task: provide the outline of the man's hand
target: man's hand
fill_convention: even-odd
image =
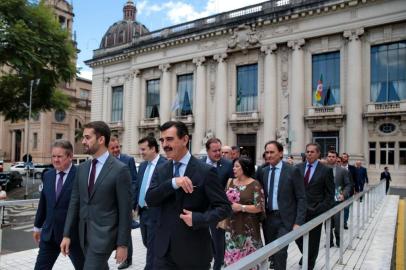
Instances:
[[[295,224],[293,226],[293,230],[298,229],[300,226],[301,225]]]
[[[127,255],[128,250],[126,246],[118,246],[116,250],[116,254],[115,259],[116,259],[116,263],[119,264],[123,262],[127,259],[128,253]]]
[[[338,199],[337,197],[338,201],[344,201],[344,197],[343,194],[338,195]]]
[[[71,242],[70,238],[66,237],[63,237],[61,244],[60,243],[61,252],[64,256],[69,255],[69,251],[70,243]]]
[[[193,191],[193,184],[189,177],[185,176],[183,177],[179,177],[175,178],[176,184],[177,186],[182,188],[183,189],[185,193],[192,193]]]
[[[240,212],[242,208],[241,204],[236,203],[232,203],[231,207],[232,207],[233,212]]]
[[[183,209],[183,214],[180,214],[180,218],[190,227],[192,227],[193,224],[192,219],[192,211],[189,211],[185,209]]]
[[[42,231],[34,231],[33,233],[33,237],[34,241],[38,244],[40,240],[41,232]]]

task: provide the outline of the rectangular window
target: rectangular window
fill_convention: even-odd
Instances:
[[[406,142],[399,142],[399,165],[406,165]]]
[[[63,134],[61,133],[56,133],[56,139],[58,140],[59,139],[63,139]]]
[[[112,106],[111,121],[114,122],[118,122],[122,121],[123,113],[123,86],[112,87]]]
[[[36,133],[33,133],[33,149],[37,149],[38,145],[38,133],[34,132]]]
[[[376,142],[369,142],[369,164],[376,164]]]
[[[236,112],[244,112],[257,111],[258,83],[258,64],[250,64],[252,65],[237,66],[237,90],[236,97],[237,95],[236,104]]]
[[[153,80],[148,80],[146,83],[146,108],[145,117],[148,118],[158,118],[159,116],[160,95],[160,81],[159,79],[155,79]]]
[[[388,44],[384,44],[371,47],[371,102],[383,102],[398,101],[406,99],[406,41],[399,42]]]
[[[338,104],[340,104],[340,52],[330,52],[328,53],[318,54],[312,56],[312,102],[313,106],[328,106]]]
[[[175,103],[173,109],[177,109],[177,115],[179,116],[191,115],[193,110],[192,111],[193,105],[193,74],[187,74],[183,75],[178,75],[177,78],[177,95]]]
[[[394,165],[395,148],[395,143],[393,142],[380,142],[380,153],[381,155],[380,160],[380,164],[383,165]]]

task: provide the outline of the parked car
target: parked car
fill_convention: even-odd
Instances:
[[[4,168],[4,166],[3,168],[4,164],[3,160],[0,160],[0,172],[3,172]]]
[[[16,187],[21,187],[23,179],[20,173],[16,171],[10,171],[8,172],[1,172],[0,175],[0,185],[1,185],[3,190],[9,191],[11,188]]]
[[[54,168],[52,164],[48,164],[36,163],[38,164],[34,164],[34,177],[37,179],[42,179],[43,174],[47,171]]]
[[[77,154],[73,155],[72,163],[75,165],[78,165],[82,163],[91,158],[91,156],[90,155],[82,154]]]
[[[10,171],[14,171],[20,173],[21,175],[25,175],[27,171],[26,170],[26,166],[24,162],[18,162],[16,163],[10,167]],[[35,167],[31,164],[30,166],[29,164],[29,170],[30,176],[32,176],[34,172]]]

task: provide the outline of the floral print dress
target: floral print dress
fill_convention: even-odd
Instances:
[[[246,185],[239,186],[234,184],[232,180],[226,192],[228,198],[231,203],[237,203],[245,205],[254,205],[261,208],[263,212],[255,213],[239,212],[233,213],[227,223],[225,237],[226,244],[224,261],[226,266],[227,266],[237,261],[260,248],[263,246],[261,238],[260,229],[261,217],[265,216],[264,207],[264,193],[261,185],[258,181],[254,180],[252,182]]]

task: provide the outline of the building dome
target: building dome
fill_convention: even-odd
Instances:
[[[99,48],[102,49],[113,47],[129,43],[134,39],[132,38],[137,38],[145,34],[149,33],[149,30],[142,24],[136,21],[136,12],[137,10],[132,0],[128,0],[123,9],[123,19],[111,25],[103,37],[100,44]]]

